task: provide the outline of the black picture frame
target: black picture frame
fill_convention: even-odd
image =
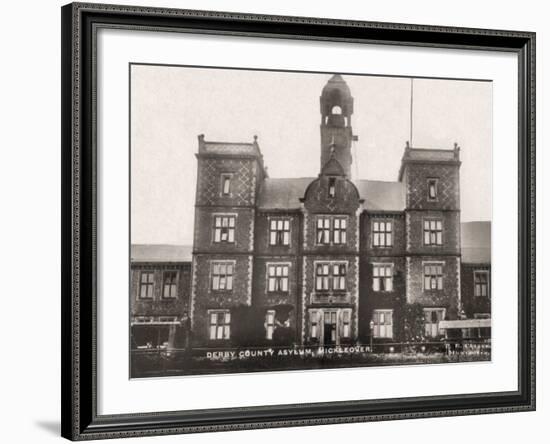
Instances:
[[[535,410],[535,33],[526,32],[309,18],[94,4],[73,3],[62,7],[62,79],[62,192],[62,436],[72,440],[96,439],[276,427],[526,411]],[[517,55],[519,70],[519,131],[518,148],[519,170],[519,230],[518,385],[518,391],[376,400],[367,400],[167,412],[102,416],[97,414],[96,347],[96,176],[94,60],[97,27],[109,27],[217,34],[317,40],[512,52]]]

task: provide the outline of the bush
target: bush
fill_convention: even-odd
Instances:
[[[424,341],[424,313],[422,305],[417,303],[405,304],[401,307],[397,317],[400,321],[398,327],[398,334],[402,342],[407,343],[416,343]]]

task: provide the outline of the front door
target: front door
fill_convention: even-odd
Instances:
[[[324,345],[337,345],[337,337],[338,333],[337,322],[338,314],[336,310],[324,311],[324,334],[323,341]]]

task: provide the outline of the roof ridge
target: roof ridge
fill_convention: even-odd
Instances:
[[[397,181],[378,180],[376,179],[353,179],[352,182],[362,182],[360,181],[367,182],[388,183],[389,184],[403,184],[403,182]]]

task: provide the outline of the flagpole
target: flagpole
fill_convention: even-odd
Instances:
[[[410,139],[409,137],[410,142],[410,146],[413,147],[413,79],[411,76],[410,83]]]

